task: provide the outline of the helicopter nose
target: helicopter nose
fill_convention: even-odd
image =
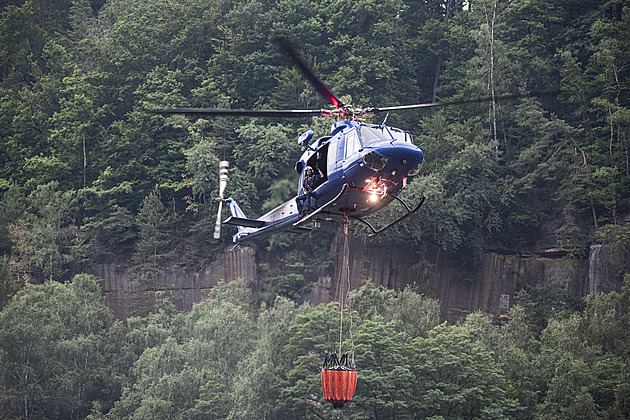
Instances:
[[[423,153],[417,146],[410,144],[404,143],[396,144],[395,150],[395,154],[394,159],[398,158],[407,161],[404,163],[410,163],[415,164],[424,162],[424,157]]]
[[[423,152],[419,148],[412,144],[395,142],[392,142],[377,148],[375,152],[392,162],[398,162],[404,165],[410,163],[412,164],[417,163],[422,163],[424,160]]]
[[[410,171],[417,172],[415,168],[419,169],[424,160],[423,152],[419,148],[412,144],[393,142],[385,142],[373,148],[374,149],[363,156],[364,163],[370,168],[376,171],[382,170],[395,172],[406,169]]]

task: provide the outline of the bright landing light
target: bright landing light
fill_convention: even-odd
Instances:
[[[373,202],[376,202],[378,199],[378,197],[376,193],[372,193],[370,196],[370,200]]]

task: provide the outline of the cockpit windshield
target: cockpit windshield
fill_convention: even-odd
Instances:
[[[383,126],[361,126],[359,129],[360,135],[364,146],[380,140],[391,140],[392,137],[388,130]]]
[[[412,143],[411,135],[409,133],[397,128],[373,125],[363,125],[358,129],[364,146],[380,140],[391,140],[402,141]]]
[[[413,143],[410,133],[399,129],[397,128],[389,127],[389,129],[395,140],[400,141],[408,142],[409,143]]]

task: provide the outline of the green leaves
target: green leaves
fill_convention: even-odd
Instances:
[[[168,220],[166,210],[161,201],[161,197],[158,187],[143,200],[136,222],[139,230],[140,240],[137,245],[136,260],[147,264],[155,270],[160,259],[164,258],[168,235],[166,231]]]
[[[428,416],[437,415],[456,418],[475,418],[482,417],[484,413],[494,411],[497,417],[509,416],[513,408],[511,403],[505,399],[505,395],[501,387],[503,380],[503,372],[492,363],[493,353],[485,346],[483,342],[474,336],[473,330],[464,326],[455,326],[449,327],[444,324],[433,329],[427,338],[419,338],[414,341],[413,347],[414,363],[413,368],[415,373],[419,400],[416,408]]]
[[[292,140],[293,134],[289,127],[278,124],[265,126],[252,123],[248,123],[237,130],[242,143],[236,152],[241,161],[248,164],[249,172],[258,188],[268,188],[272,181],[280,175],[284,175],[292,169],[292,154],[297,160],[297,154]]]
[[[479,261],[479,252],[489,242],[510,248],[533,245],[545,215],[564,217],[564,226],[558,236],[559,244],[580,244],[569,250],[577,258],[590,224],[614,223],[629,209],[628,144],[628,47],[623,35],[628,27],[628,11],[615,3],[573,1],[570,7],[559,7],[549,0],[483,1],[473,8],[457,2],[427,3],[400,0],[314,3],[307,1],[249,1],[167,0],[86,2],[76,0],[53,5],[46,1],[6,7],[0,19],[0,97],[0,188],[16,182],[28,192],[55,180],[63,191],[84,190],[108,195],[106,210],[95,212],[95,200],[80,201],[78,224],[90,229],[90,257],[114,255],[111,244],[128,242],[128,231],[118,240],[100,238],[94,230],[120,208],[134,216],[145,198],[157,184],[178,222],[178,246],[191,250],[206,233],[205,211],[217,183],[216,161],[224,159],[232,162],[228,194],[240,201],[245,212],[257,215],[294,195],[296,177],[292,170],[299,153],[293,140],[304,123],[324,136],[330,124],[319,118],[300,122],[213,118],[191,122],[186,116],[164,118],[139,112],[141,108],[179,105],[244,108],[312,108],[325,105],[275,47],[269,33],[280,30],[299,43],[300,50],[338,95],[351,95],[358,106],[382,106],[474,97],[480,95],[567,89],[566,95],[450,107],[430,115],[411,111],[392,114],[388,121],[412,132],[426,146],[425,170],[410,189],[411,194],[438,197],[426,201],[424,221],[388,235],[413,239],[415,244],[431,242],[446,251],[465,255],[473,268]],[[278,249],[288,242],[280,239],[271,248]],[[201,249],[195,259],[210,252]]]
[[[254,313],[248,305],[253,296],[241,281],[216,285],[206,300],[184,314],[164,305],[148,316],[129,318],[127,325],[112,323],[96,278],[82,274],[65,284],[51,282],[29,286],[15,295],[0,314],[0,408],[11,416],[58,418],[91,414],[117,418],[252,418],[322,417],[367,418],[371,417],[515,418],[623,417],[627,415],[626,358],[628,343],[628,282],[621,293],[594,295],[585,300],[585,310],[552,317],[539,337],[530,323],[531,308],[514,306],[505,324],[495,324],[484,314],[474,312],[455,325],[427,323],[419,332],[414,311],[420,308],[434,321],[439,309],[428,300],[410,290],[395,293],[365,286],[349,300],[357,311],[352,314],[352,335],[343,335],[343,350],[354,350],[359,382],[353,400],[340,412],[322,400],[320,373],[324,351],[338,349],[339,315],[337,304],[297,307],[284,297]],[[343,314],[347,328],[350,313]],[[378,312],[369,312],[372,303]]]
[[[492,144],[471,144],[462,150],[439,172],[420,177],[409,187],[409,192],[416,197],[423,195],[428,199],[423,206],[422,217],[411,219],[406,225],[410,236],[418,242],[424,239],[429,239],[445,250],[459,255],[466,266],[474,268],[479,265],[486,239],[501,228],[502,222],[500,215],[501,205],[499,192],[497,188],[499,168],[493,155],[494,149]]]
[[[410,406],[413,399],[411,384],[414,379],[406,352],[409,338],[406,334],[397,332],[393,323],[384,323],[378,319],[374,321],[368,320],[361,324],[357,330],[354,339],[358,375],[356,395],[353,399],[354,403],[373,416],[393,417],[398,413],[409,413]]]
[[[18,86],[24,83],[31,83],[38,75],[38,66],[41,66],[41,55],[47,36],[44,30],[37,24],[33,15],[32,3],[28,2],[21,7],[7,5],[2,12],[0,19],[0,60],[2,64],[0,74],[0,80],[14,79],[14,83]]]
[[[243,311],[249,292],[242,283],[235,282],[227,285],[223,283],[214,288],[207,300],[194,306],[193,310],[186,314],[177,314],[163,310],[147,317],[130,320],[130,332],[127,336],[129,344],[135,353],[128,386],[123,389],[122,395],[110,414],[115,417],[154,418],[166,415],[177,418],[202,417],[209,414],[225,416],[229,407],[227,403],[238,363],[251,352],[254,338],[252,322]],[[221,396],[212,392],[221,391]]]
[[[41,185],[31,193],[26,201],[28,208],[28,212],[20,215],[18,219],[11,221],[8,227],[11,239],[14,243],[12,264],[19,284],[30,281],[32,274],[36,277],[50,280],[62,278],[67,268],[66,264],[73,259],[73,247],[78,242],[77,228],[74,222],[73,215],[75,200],[74,191],[59,192],[57,181],[45,185]]]
[[[32,286],[16,295],[0,314],[0,376],[3,385],[0,403],[3,412],[12,417],[40,418],[61,418],[79,414],[88,415],[90,407],[85,396],[90,388],[102,385],[103,371],[106,361],[106,347],[107,328],[112,318],[111,312],[106,306],[97,281],[93,276],[81,275],[66,284],[48,282],[42,285]],[[102,399],[107,406],[111,403]]]
[[[134,261],[155,292],[165,288],[157,276],[173,255],[188,253],[187,263],[205,263],[223,243],[209,242],[219,159],[232,162],[228,192],[253,217],[295,195],[295,136],[307,127],[325,136],[331,123],[323,118],[300,122],[148,116],[139,108],[173,106],[316,108],[323,103],[271,43],[269,31],[285,30],[338,95],[352,95],[359,106],[383,106],[472,97],[476,94],[567,89],[561,95],[506,102],[446,108],[430,115],[411,112],[390,115],[389,122],[411,131],[424,144],[427,160],[424,171],[406,190],[411,199],[428,198],[420,213],[386,233],[394,243],[431,244],[454,255],[471,275],[488,245],[516,250],[537,244],[539,228],[557,219],[557,245],[580,259],[594,226],[619,223],[630,208],[629,145],[629,10],[617,2],[572,0],[562,6],[548,0],[458,2],[378,1],[217,1],[201,0],[96,1],[28,2],[21,6],[4,5],[0,19],[0,239],[0,300],[6,305],[0,326],[0,404],[8,416],[71,418],[104,411],[112,417],[241,417],[334,416],[320,398],[319,371],[322,353],[338,345],[338,313],[335,305],[295,308],[293,301],[273,298],[278,294],[301,300],[330,258],[325,252],[335,232],[322,230],[286,257],[285,271],[267,272],[270,284],[252,297],[246,288],[222,285],[189,314],[177,314],[168,302],[156,302],[153,314],[109,327],[97,323],[105,318],[94,281],[78,278],[67,284],[31,286],[15,294],[26,283],[66,280],[78,264],[120,260],[135,253]],[[495,326],[476,313],[459,325],[438,326],[438,303],[409,290],[394,292],[366,286],[351,296],[360,385],[355,402],[339,417],[577,417],[628,417],[627,356],[627,292],[584,300],[586,311],[563,316],[564,293],[539,293],[535,306],[513,308],[507,325]],[[275,235],[266,250],[287,250],[299,242]],[[246,311],[246,303],[256,300],[270,305]],[[378,217],[393,217],[394,207],[387,207]]]

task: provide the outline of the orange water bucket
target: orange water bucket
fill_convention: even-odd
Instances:
[[[321,375],[324,398],[328,401],[332,403],[334,408],[341,408],[347,402],[351,401],[356,390],[357,378],[357,371],[353,369],[341,368],[323,369]]]

